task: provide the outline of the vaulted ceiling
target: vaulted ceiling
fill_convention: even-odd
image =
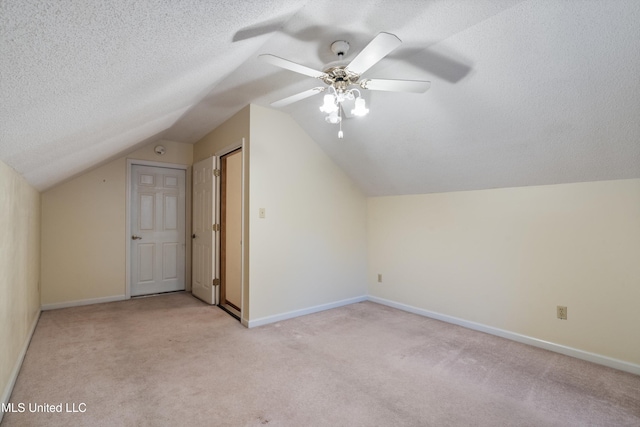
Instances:
[[[345,60],[349,61],[381,30],[398,35],[404,44],[365,73],[367,77],[432,81],[431,89],[423,94],[364,91],[371,112],[367,117],[344,119],[344,139],[337,139],[337,126],[326,123],[318,108],[322,100],[319,94],[283,108],[369,195],[425,193],[640,177],[640,3],[636,0],[444,0],[346,1],[258,0],[253,1],[115,0],[107,2],[64,0],[0,0],[0,159],[21,173],[36,188],[43,190],[100,163],[157,139],[193,143],[249,103],[264,105],[323,83],[260,61],[258,54],[270,53],[319,70],[335,59],[329,47],[334,40],[347,40],[351,47]]]

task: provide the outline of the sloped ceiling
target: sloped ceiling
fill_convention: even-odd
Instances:
[[[41,191],[100,163],[156,139],[193,143],[249,103],[265,105],[322,83],[257,60],[260,53],[270,53],[319,70],[335,59],[328,48],[334,40],[345,39],[352,46],[345,60],[351,60],[379,31],[395,33],[404,44],[366,73],[367,77],[430,80],[433,86],[425,95],[365,91],[371,112],[367,117],[344,120],[345,139],[337,139],[337,126],[327,124],[318,110],[320,95],[284,108],[369,195],[413,194],[640,177],[640,3],[636,0],[554,0],[330,1],[262,0],[248,1],[114,0],[107,2],[63,0],[0,0],[0,157]]]

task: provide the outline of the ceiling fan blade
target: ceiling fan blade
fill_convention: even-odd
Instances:
[[[398,37],[392,34],[384,32],[381,32],[356,56],[346,68],[355,73],[361,75],[383,58],[398,47],[402,42]]]
[[[401,80],[377,79],[366,79],[360,82],[360,85],[363,89],[385,91],[404,92],[424,93],[430,88],[431,82],[427,81]]]
[[[291,104],[314,95],[324,91],[326,89],[323,87],[317,87],[288,97],[275,102],[271,103],[271,106],[276,107],[283,107]]]
[[[282,68],[315,78],[319,78],[325,75],[325,73],[293,62],[270,54],[263,54],[258,56],[262,60]]]

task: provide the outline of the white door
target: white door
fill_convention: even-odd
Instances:
[[[193,213],[192,228],[193,232],[192,239],[192,294],[202,300],[210,304],[218,304],[219,287],[212,284],[217,275],[218,270],[216,253],[218,233],[213,231],[216,220],[215,209],[217,189],[217,183],[214,174],[217,159],[213,156],[196,163],[193,167]]]
[[[185,170],[136,165],[132,165],[131,192],[131,296],[143,295],[181,290],[185,288]]]

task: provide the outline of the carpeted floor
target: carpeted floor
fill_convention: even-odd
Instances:
[[[356,304],[249,330],[221,310],[204,304],[185,293],[181,293],[113,303],[43,312],[11,398],[15,408],[24,403],[25,412],[6,413],[1,427],[24,426],[467,426],[640,426],[640,377],[368,302]],[[61,405],[62,413],[31,412],[35,404]]]

